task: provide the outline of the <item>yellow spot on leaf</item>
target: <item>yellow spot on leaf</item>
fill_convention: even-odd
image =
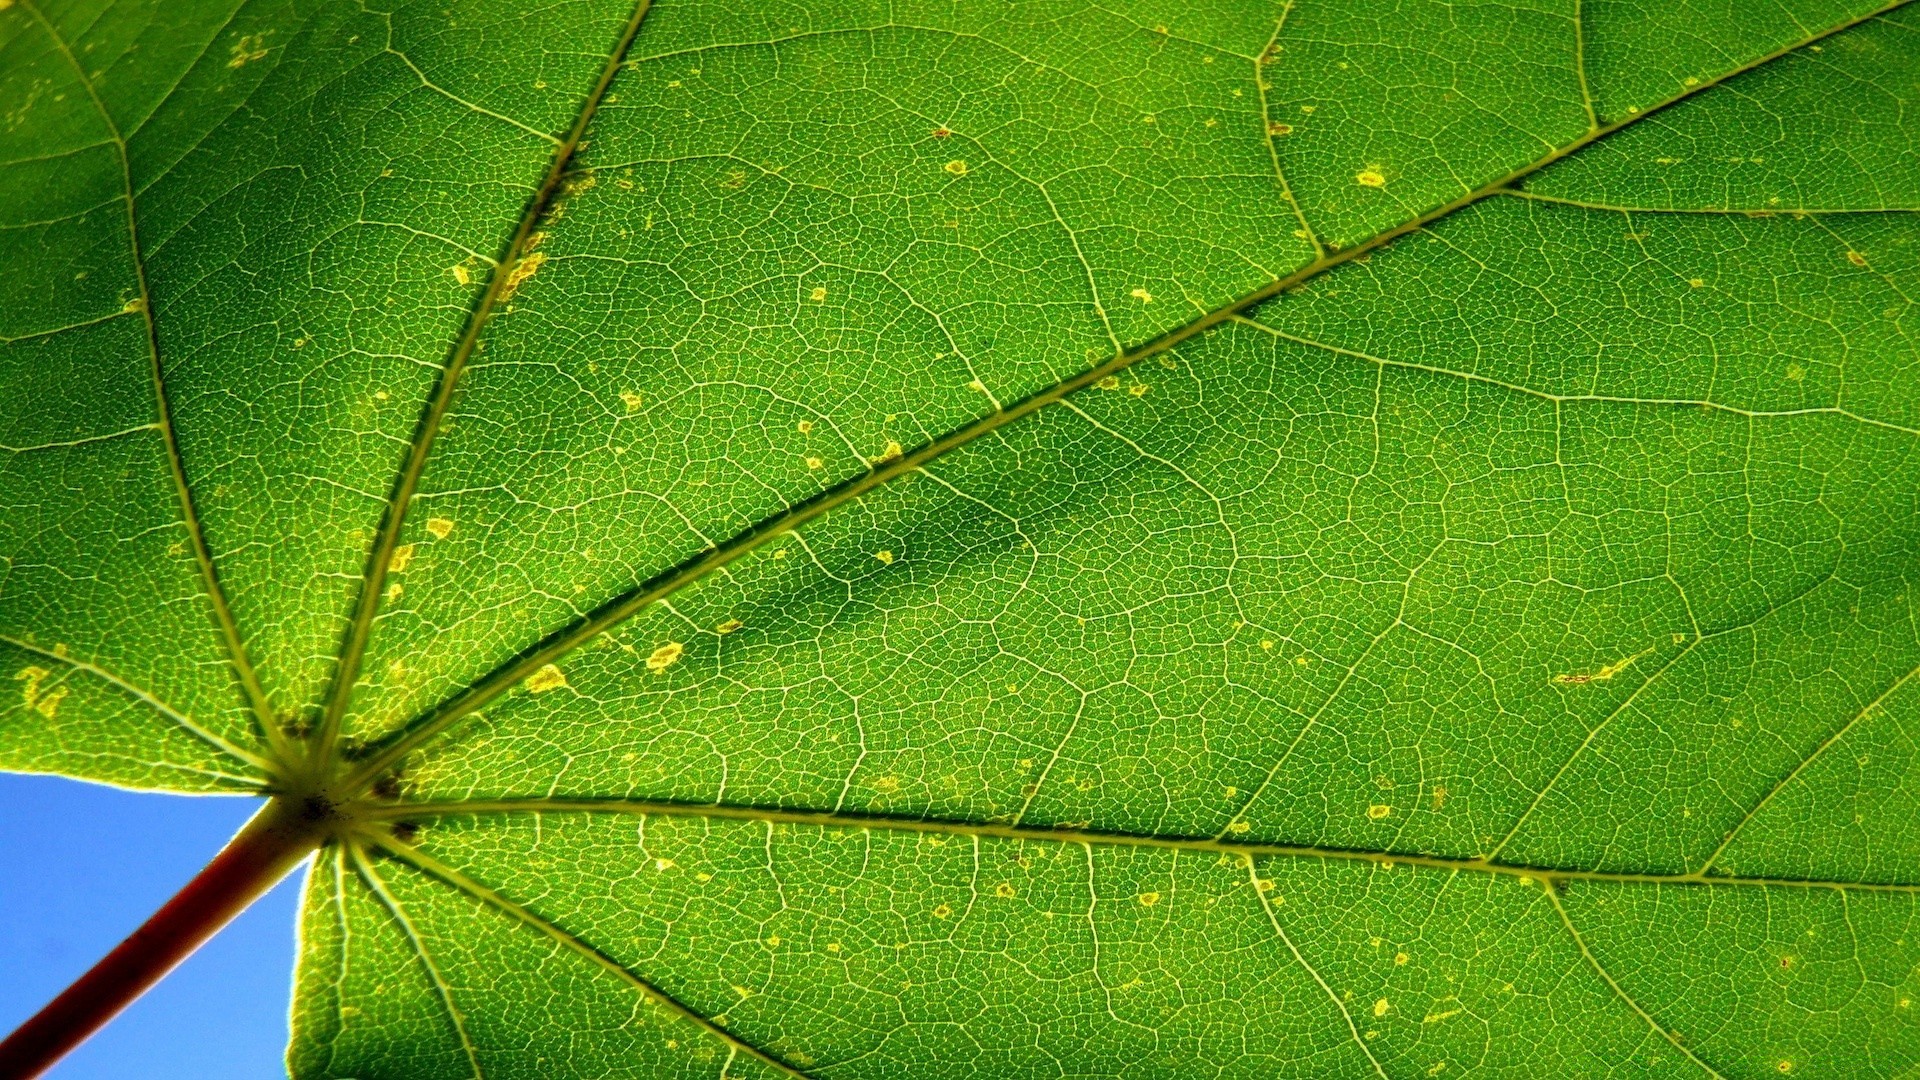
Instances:
[[[810,456],[804,459],[806,466],[811,470],[817,470],[823,468],[824,464],[823,460],[818,457]]]
[[[722,622],[715,627],[715,632],[721,635],[727,635],[735,632],[742,628],[745,624],[740,620],[731,618]]]
[[[965,176],[968,172],[968,166],[964,161],[955,159],[949,162],[944,166],[945,170],[951,174],[957,176]]]
[[[1700,278],[1690,278],[1688,284],[1693,288],[1700,288],[1704,286],[1704,280]]]
[[[828,295],[828,290],[823,286],[811,289],[810,299],[817,302],[826,300]]]
[[[1270,121],[1267,125],[1267,133],[1272,136],[1284,136],[1290,134],[1293,129],[1290,125],[1283,123]]]
[[[568,685],[563,672],[553,664],[547,664],[540,668],[526,680],[526,686],[530,693],[539,694]]]
[[[533,252],[517,261],[508,275],[501,293],[501,299],[509,299],[515,295],[519,287],[536,275],[548,257],[543,253]]]
[[[879,465],[899,458],[903,452],[903,447],[896,441],[890,440],[883,449],[880,455],[872,460],[872,464]]]
[[[1367,811],[1367,815],[1370,819],[1379,820],[1388,817],[1392,812],[1392,807],[1384,804],[1374,804],[1369,806]]]
[[[55,719],[60,704],[69,693],[69,688],[61,686],[41,694],[37,703],[32,706],[37,712],[48,719]]]
[[[393,552],[389,564],[390,572],[397,573],[403,572],[408,568],[416,550],[416,546],[411,544],[397,546]]]
[[[897,791],[901,785],[897,777],[889,776],[882,776],[874,780],[872,786],[877,790],[883,792],[890,792]]]
[[[1403,952],[1397,952],[1394,958],[1394,962],[1396,966],[1405,966],[1409,961],[1409,957],[1407,953]]]
[[[933,909],[932,913],[934,917],[941,919],[949,918],[952,914],[952,910],[950,906],[944,903]]]
[[[452,519],[435,517],[427,520],[425,528],[434,538],[443,540],[453,531],[455,523]]]
[[[1148,384],[1142,383],[1136,383],[1128,388],[1129,395],[1137,398],[1144,396],[1149,390]]]
[[[1099,380],[1095,385],[1100,389],[1110,391],[1119,389],[1120,383],[1118,376],[1109,375]]]
[[[1857,267],[1865,267],[1868,265],[1866,257],[1861,252],[1850,250],[1846,253],[1847,260],[1853,265]]]
[[[465,263],[459,263],[449,269],[459,286],[466,287],[472,283],[472,276]]]
[[[1016,889],[1012,884],[1003,882],[998,885],[995,890],[997,896],[1003,899],[1013,899],[1016,895]]]
[[[1382,1017],[1389,1011],[1390,1007],[1388,999],[1384,997],[1376,1000],[1372,1008],[1372,1012],[1375,1017]]]
[[[684,651],[684,644],[671,641],[653,650],[644,663],[650,672],[659,673],[676,663],[681,657]]]
[[[1356,174],[1355,179],[1360,186],[1379,188],[1384,187],[1387,179],[1379,172],[1372,169],[1367,169]]]
[[[1227,827],[1227,832],[1235,834],[1244,834],[1250,830],[1250,824],[1242,820],[1238,820],[1230,823]]]
[[[1141,892],[1137,898],[1138,902],[1145,907],[1151,907],[1156,905],[1161,899],[1161,894],[1156,891]]]
[[[881,563],[889,565],[893,563],[894,559],[893,553],[889,550],[882,550],[875,553],[874,556]]]
[[[1135,288],[1131,290],[1129,295],[1136,299],[1140,300],[1143,304],[1152,302],[1153,298],[1147,289],[1143,288]]]
[[[1561,685],[1578,685],[1593,682],[1605,682],[1625,670],[1637,661],[1655,651],[1655,647],[1649,647],[1641,652],[1625,658],[1591,673],[1560,674],[1555,676],[1552,681]]]
[[[267,34],[242,35],[230,48],[230,58],[227,65],[230,69],[237,69],[248,63],[262,59],[267,55],[268,51],[265,43]]]
[[[640,393],[628,390],[620,392],[619,396],[629,413],[637,412],[644,404],[644,398]]]
[[[41,684],[51,674],[46,668],[30,665],[19,670],[14,677],[16,681],[25,682],[22,692],[25,707],[33,708],[38,700]]]

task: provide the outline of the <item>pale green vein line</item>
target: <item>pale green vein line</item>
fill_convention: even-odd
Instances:
[[[502,122],[553,145],[560,146],[560,139],[511,117],[497,112],[461,97],[435,83],[414,61],[407,53],[394,47],[392,13],[369,8],[364,0],[360,0],[359,6],[364,13],[380,16],[387,25],[387,39],[383,47],[385,52],[398,58],[417,78],[423,87],[439,94],[451,101],[476,113]]]
[[[207,545],[174,427],[152,300],[141,247],[130,160],[126,139],[70,46],[32,0],[23,0],[23,6],[40,24],[72,68],[96,108],[117,151],[121,167],[129,244],[138,293],[135,303],[144,320],[157,419],[186,531],[215,621],[223,637],[235,678],[278,762],[287,758],[284,734],[247,653],[240,630],[230,608]],[[280,773],[278,766],[266,769],[271,776]]]
[[[120,202],[120,197],[116,195],[107,198],[99,203],[74,212],[50,218],[27,220],[11,222],[0,226],[0,233],[14,233],[45,229],[51,226],[84,219],[96,211],[109,207]]]
[[[51,336],[70,331],[91,327],[133,314],[132,310],[122,309],[99,317],[48,329],[30,332],[11,337],[0,336],[0,345],[9,345]]]
[[[1912,428],[1871,417],[1837,406],[1819,406],[1779,410],[1751,410],[1703,399],[1681,398],[1644,398],[1621,395],[1587,394],[1557,394],[1467,371],[1435,365],[1386,358],[1282,331],[1251,318],[1236,316],[1236,322],[1290,342],[1382,366],[1455,378],[1556,403],[1591,404],[1611,404],[1645,407],[1684,407],[1728,414],[1748,419],[1781,419],[1812,416],[1832,416],[1905,435],[1920,437],[1920,428]]]
[[[412,750],[507,691],[543,667],[647,607],[770,542],[900,476],[913,472],[935,459],[1120,372],[1143,359],[1162,354],[1265,301],[1489,196],[1501,193],[1520,180],[1621,129],[1807,45],[1915,1],[1895,0],[1881,9],[1847,21],[1696,85],[1629,118],[1596,130],[1499,179],[1358,244],[1320,258],[1220,308],[1004,408],[962,425],[898,457],[883,461],[761,521],[606,602],[579,621],[539,641],[466,688],[411,720],[384,746],[343,779],[341,786],[348,794],[363,790]],[[363,594],[370,604],[377,602],[375,588]]]
[[[317,778],[331,768],[340,726],[351,700],[407,512],[419,488],[432,447],[449,410],[458,381],[477,350],[482,332],[496,309],[509,299],[523,261],[532,251],[537,228],[563,185],[572,156],[582,143],[589,124],[628,55],[652,0],[639,0],[564,139],[558,143],[541,184],[523,210],[514,231],[452,350],[428,399],[396,481],[373,544],[323,711],[309,750],[308,768]]]
[[[0,170],[22,165],[43,163],[76,156],[91,150],[114,145],[110,139],[49,153],[0,161]]]
[[[197,723],[184,713],[167,704],[152,693],[97,665],[78,659],[59,649],[47,649],[7,634],[0,634],[1,643],[95,677],[133,697],[168,719],[183,730],[242,764],[250,766],[270,775],[274,772],[272,763],[259,755],[235,745]]]
[[[1575,70],[1579,86],[1583,109],[1587,119],[1589,132],[1597,131],[1601,126],[1595,107],[1590,87],[1587,68],[1583,5],[1581,0],[1574,0],[1572,16],[1575,50]]]
[[[1652,1029],[1695,1065],[1711,1076],[1724,1080],[1724,1076],[1698,1057],[1672,1032],[1660,1023],[1630,995],[1619,984],[1593,953],[1566,911],[1554,886],[1550,882],[1543,885],[1555,911],[1588,964],[1617,997],[1628,1006]]]
[[[476,1049],[466,1027],[464,1016],[453,1000],[451,989],[438,966],[431,956],[415,926],[397,899],[391,893],[368,859],[360,842],[350,839],[345,846],[351,854],[357,873],[402,929],[431,983],[456,1032],[475,1080],[485,1080],[484,1072],[479,1062]]]
[[[332,877],[333,894],[331,898],[336,930],[339,936],[339,951],[331,985],[336,1032],[345,1030],[348,1024],[341,988],[345,986],[350,968],[353,940],[347,905],[345,885],[345,852],[340,846],[336,846],[332,863]],[[324,1040],[330,1066],[338,1044],[338,1040]],[[308,941],[302,925],[298,941]],[[303,921],[305,905],[301,905]],[[318,863],[317,858],[314,865],[317,871]]]
[[[1300,204],[1292,191],[1281,165],[1274,132],[1268,97],[1269,86],[1264,69],[1278,62],[1278,44],[1287,19],[1294,7],[1294,0],[1287,0],[1276,23],[1274,31],[1267,44],[1254,61],[1254,73],[1265,143],[1281,193],[1300,225],[1305,239],[1310,243],[1317,258],[1325,258],[1327,253],[1323,243],[1309,223]]]
[[[1702,864],[1697,872],[1707,874],[1743,829],[1783,790],[1789,786],[1818,758],[1840,741],[1862,721],[1871,715],[1920,673],[1919,665],[1897,679],[1883,692],[1867,704],[1805,756],[1758,801],[1725,835],[1720,843]]]
[[[641,993],[646,1003],[657,1004],[719,1039],[722,1043],[761,1062],[785,1076],[807,1080],[807,1075],[766,1051],[738,1037],[667,994],[594,945],[448,865],[410,845],[388,836],[369,831],[362,837],[407,864],[482,903],[513,918],[587,960]]]
[[[1544,867],[1492,861],[1486,857],[1466,858],[1252,841],[1239,841],[943,819],[731,805],[620,799],[573,799],[549,797],[406,802],[367,807],[361,814],[370,821],[415,820],[434,817],[527,814],[614,814],[779,823],[799,826],[1067,844],[1083,844],[1196,852],[1235,857],[1268,856],[1373,864],[1387,869],[1403,866],[1504,875],[1526,880],[1579,881],[1653,885],[1854,890],[1866,892],[1920,894],[1920,884],[1747,877],[1728,875],[1643,873]]]
[[[1250,857],[1245,859],[1249,882],[1275,933],[1294,958],[1328,997],[1342,1017],[1354,1043],[1362,1051],[1377,1075],[1386,1080],[1387,1074],[1360,1032],[1345,1004],[1314,966],[1309,963],[1281,925],[1273,906],[1266,895],[1272,884],[1259,878],[1254,861]]]
[[[1753,209],[1631,206],[1588,201],[1536,193],[1520,189],[1510,189],[1501,195],[1535,202],[1600,212],[1741,217],[1756,220],[1780,218],[1854,215],[1907,214],[1920,212],[1920,207],[1842,208],[1788,207],[1770,207]]]
[[[155,423],[147,423],[113,432],[67,440],[56,441],[24,446],[0,444],[0,452],[20,454],[46,450],[75,448],[93,444],[117,440],[133,434],[148,431],[159,431],[159,425]]]
[[[1691,637],[1685,646],[1649,675],[1587,733],[1580,745],[1569,755],[1544,786],[1537,793],[1527,808],[1517,819],[1509,831],[1487,855],[1489,859],[1496,858],[1514,839],[1576,762],[1586,753],[1600,733],[1634,704],[1643,693],[1690,653],[1703,638]]]
[[[1243,816],[1270,788],[1285,765],[1309,734],[1318,728],[1322,716],[1345,691],[1358,672],[1389,633],[1402,626],[1407,594],[1411,592],[1413,580],[1428,560],[1424,560],[1408,577],[1401,590],[1401,603],[1393,620],[1370,639],[1361,653],[1342,675],[1341,679],[1307,718],[1293,738],[1265,772],[1260,784],[1256,785],[1227,818],[1227,822],[1213,839],[1221,840],[1232,831],[1250,829],[1251,825]]]

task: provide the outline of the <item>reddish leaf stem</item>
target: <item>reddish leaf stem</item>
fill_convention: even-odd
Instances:
[[[327,807],[306,808],[276,799],[255,816],[187,885],[119,945],[0,1044],[0,1080],[27,1080],[41,1074],[152,986],[307,857],[323,838]]]

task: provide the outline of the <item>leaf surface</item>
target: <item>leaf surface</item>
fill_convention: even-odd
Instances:
[[[1917,1067],[1920,710],[1920,23],[1898,4],[955,4],[184,4],[15,2],[0,18],[0,572],[0,765],[182,791],[324,792],[342,821],[310,872],[290,1063],[294,1076],[1900,1075]]]

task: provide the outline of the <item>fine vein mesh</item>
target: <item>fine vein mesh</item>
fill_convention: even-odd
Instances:
[[[383,791],[437,803],[393,831],[371,821],[323,852],[310,882],[292,1069],[303,1077],[1167,1074],[1314,1075],[1895,1073],[1913,1067],[1912,851],[1917,435],[1906,15],[1854,5],[1408,4],[1375,13],[1322,4],[834,8],[662,4],[604,95],[588,96],[629,5],[15,4],[0,8],[0,256],[0,378],[21,408],[0,412],[0,660],[14,676],[0,716],[0,763],[146,786],[216,791],[258,784],[265,753],[217,620],[217,577],[265,687],[267,720],[299,722],[322,689],[422,401],[568,125],[594,107],[588,136],[482,335],[401,536],[349,727],[358,739],[390,733],[613,595],[888,459],[1300,272],[1299,288],[887,483],[588,641],[409,757]],[[1340,253],[1428,215],[1438,219],[1348,263]],[[183,486],[213,557],[199,566]]]

